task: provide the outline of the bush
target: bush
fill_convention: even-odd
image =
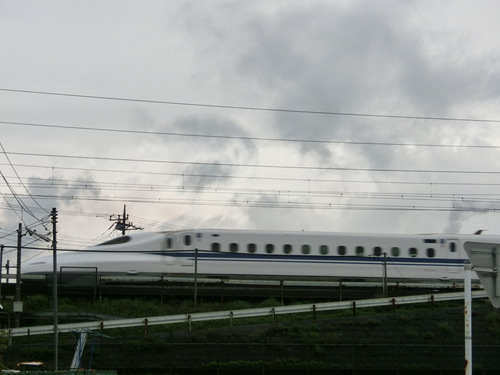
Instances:
[[[446,337],[451,336],[454,332],[453,328],[451,326],[448,322],[441,322],[437,325],[436,330],[436,331],[440,337]]]
[[[52,301],[46,296],[42,295],[36,295],[28,297],[24,303],[23,309],[26,311],[36,312],[40,312],[52,309],[53,305]]]

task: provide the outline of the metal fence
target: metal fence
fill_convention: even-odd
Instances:
[[[231,326],[233,319],[268,316],[273,317],[277,315],[290,314],[314,314],[318,312],[347,309],[354,309],[387,306],[397,306],[409,304],[459,300],[464,298],[464,292],[395,297],[360,300],[284,306],[278,306],[270,308],[261,308],[214,312],[158,316],[139,318],[107,320],[78,323],[60,324],[57,328],[57,332],[69,332],[77,330],[100,330],[118,328],[125,328],[142,326],[146,328],[155,325],[165,325],[183,323],[187,323],[190,327],[193,322],[216,320],[228,320]],[[14,328],[8,330],[9,337],[37,335],[54,333],[54,325]],[[486,292],[482,290],[472,292],[472,298],[487,298]]]

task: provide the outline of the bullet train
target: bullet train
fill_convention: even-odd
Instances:
[[[500,240],[499,236],[435,234],[429,235],[370,234],[354,233],[298,232],[243,230],[212,230],[204,229],[163,232],[139,233],[122,236],[82,250],[58,252],[57,257],[57,271],[62,275],[81,275],[86,273],[109,277],[135,277],[146,276],[168,278],[191,278],[196,277],[245,280],[289,280],[328,281],[337,280],[380,281],[384,274],[390,281],[422,282],[463,281],[464,271],[464,262],[467,258],[463,245],[469,241],[496,243]],[[23,279],[53,275],[53,255],[30,259],[21,265]]]

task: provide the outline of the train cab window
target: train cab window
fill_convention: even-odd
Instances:
[[[292,245],[288,244],[284,244],[286,245],[283,245],[283,252],[286,254],[290,254],[292,251]]]
[[[417,257],[418,253],[418,252],[417,248],[412,247],[412,248],[409,249],[409,253],[410,257]]]
[[[190,246],[191,244],[191,236],[189,235],[185,235],[184,238],[184,245],[186,246]]]
[[[215,242],[211,244],[211,250],[215,252],[219,252],[220,250],[220,243],[216,242]]]
[[[302,253],[305,254],[310,254],[310,245],[308,245],[304,244],[303,246],[302,244]]]
[[[236,243],[231,243],[230,246],[230,252],[236,253],[237,251],[238,253],[238,244]]]
[[[340,245],[339,247],[338,245],[337,251],[338,255],[344,256],[344,254],[345,256],[347,251],[346,246]]]
[[[120,244],[125,243],[129,241],[130,241],[131,237],[127,235],[123,236],[120,236],[102,243],[101,243],[96,246],[102,246]]]
[[[433,248],[427,248],[427,257],[432,258],[435,256],[435,249]]]
[[[319,249],[320,250],[320,254],[325,255],[327,255],[329,251],[329,249],[327,245],[321,245]]]
[[[255,243],[249,243],[247,246],[247,251],[250,253],[255,253],[257,249],[257,247]]]
[[[378,246],[377,246],[373,248],[373,255],[376,256],[381,256],[382,254],[382,248]]]
[[[391,250],[391,256],[396,257],[398,257],[400,254],[400,248],[398,247],[392,247]]]
[[[362,246],[357,246],[356,249],[356,256],[363,256],[364,254],[364,247]]]
[[[266,244],[265,249],[266,249],[266,253],[273,253],[274,251],[274,245],[272,244]]]
[[[450,252],[454,252],[452,253],[456,252],[456,243],[454,242],[450,242],[449,247]]]
[[[167,249],[171,249],[173,247],[172,244],[173,240],[172,242],[172,237],[167,237],[166,243]]]

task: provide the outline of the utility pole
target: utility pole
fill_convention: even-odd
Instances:
[[[465,375],[472,375],[472,370],[473,366],[472,359],[473,361],[472,354],[472,302],[471,279],[471,274],[472,266],[469,260],[467,259],[464,264],[465,275],[464,276],[464,319],[465,349]]]
[[[117,215],[117,219],[113,219],[114,215],[110,216],[110,221],[114,221],[116,222],[115,226],[115,230],[121,231],[122,235],[125,235],[127,230],[140,230],[144,229],[136,226],[132,223],[128,221],[129,216],[126,212],[126,205],[124,205],[123,214],[123,216]]]
[[[2,270],[3,258],[4,246],[2,243],[0,246],[0,299],[2,299],[2,286],[3,268]]]
[[[198,287],[197,283],[198,271],[198,248],[195,248],[195,259],[194,278],[194,307],[196,310],[197,306],[197,297]]]
[[[15,322],[15,328],[20,327],[20,316],[22,311],[21,292],[21,259],[22,237],[22,223],[19,223],[17,233],[17,256],[16,279],[15,300],[14,304]]]
[[[57,261],[57,238],[56,236],[57,232],[56,228],[57,220],[57,212],[56,208],[53,208],[51,214],[52,225],[53,225],[52,231],[53,235],[52,239],[53,257],[53,302],[54,324],[54,370],[58,372],[58,293],[57,286],[58,288]]]
[[[383,257],[383,297],[387,297],[388,292],[387,289],[387,253],[384,252]]]

